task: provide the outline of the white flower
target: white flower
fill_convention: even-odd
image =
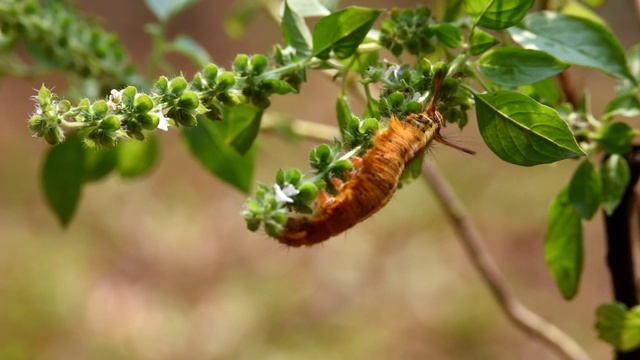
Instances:
[[[299,190],[294,187],[294,186],[290,184],[286,184],[282,190],[278,184],[274,184],[275,193],[276,201],[280,203],[292,203],[295,201],[289,196],[294,196],[299,194]]]
[[[168,121],[161,111],[160,110],[157,114],[159,118],[160,121],[159,122],[157,128],[164,131],[168,131],[169,123]]]

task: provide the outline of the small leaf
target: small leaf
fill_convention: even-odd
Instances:
[[[337,100],[336,107],[337,118],[340,132],[341,136],[344,137],[344,134],[353,115],[348,103],[345,95],[340,95]]]
[[[46,199],[49,206],[55,214],[63,227],[67,226],[75,213],[81,194],[82,186],[84,178],[85,156],[85,150],[81,141],[77,136],[73,135],[68,137],[66,141],[56,146],[51,148],[44,162],[42,173],[42,183]]]
[[[350,7],[341,10],[319,20],[314,29],[313,34],[313,55],[322,59],[328,59],[330,51],[333,50],[339,59],[344,59],[349,57],[355,52],[382,11],[358,7]]]
[[[633,139],[636,136],[637,132],[627,124],[622,122],[612,122],[614,123],[609,123],[605,126],[597,133],[596,137],[598,144],[604,148],[606,152],[616,154],[625,154],[631,147]]]
[[[585,159],[582,163],[576,170],[569,184],[569,199],[572,206],[583,219],[591,219],[598,209],[601,202],[601,194],[602,186],[599,174],[594,166],[589,159]]]
[[[289,7],[290,0],[284,2],[284,6],[285,6],[281,25],[281,29],[283,36],[284,44],[289,45],[295,49],[298,54],[305,56],[310,54],[310,49],[312,42],[311,32],[310,31],[302,16]]]
[[[555,58],[544,52],[513,47],[503,47],[495,49],[489,50],[477,62],[479,71],[491,80],[499,84],[507,86],[515,86],[529,84],[542,80],[555,75],[567,69],[570,65]]]
[[[602,204],[605,211],[610,216],[618,206],[625,192],[630,180],[630,170],[629,166],[622,156],[617,154],[613,154],[606,159],[603,164],[600,171],[600,175],[602,182]]]
[[[635,117],[640,115],[640,101],[637,96],[634,92],[630,92],[619,94],[610,101],[606,106],[604,110],[603,119],[607,120],[615,116]]]
[[[629,51],[627,55],[628,59],[628,64],[630,71],[635,79],[640,82],[640,44],[633,46]]]
[[[624,51],[620,44],[607,27],[582,18],[546,11],[528,14],[521,24],[508,30],[515,41],[525,48],[543,51],[559,59],[572,64],[591,67],[620,78],[625,78],[635,82],[627,66]]]
[[[470,50],[471,55],[478,55],[484,52],[499,43],[499,40],[487,33],[477,28],[473,32],[471,36],[469,42],[470,46]]]
[[[568,198],[567,189],[565,189],[557,196],[550,209],[548,219],[548,226],[544,244],[546,264],[554,278],[564,298],[568,300],[572,299],[576,294],[578,290],[583,266],[583,233],[580,215],[575,210],[570,204]]]
[[[556,111],[535,101],[527,96],[514,91],[503,90],[493,93],[475,95],[476,109],[480,132],[486,144],[500,158],[511,163],[524,166],[530,166],[558,161],[564,159],[584,155],[567,124]]]
[[[598,14],[587,7],[583,5],[577,1],[568,1],[562,8],[561,12],[566,15],[569,15],[584,18],[593,22],[598,23],[606,27],[607,25],[606,21],[601,18]]]
[[[441,42],[448,47],[452,48],[456,48],[462,44],[463,40],[463,36],[462,32],[459,27],[453,25],[448,23],[440,23],[432,26],[432,28],[435,32],[437,38]]]
[[[103,178],[115,169],[117,161],[117,149],[85,149],[85,160],[84,181],[87,182],[97,181]]]
[[[620,302],[615,304],[604,304],[598,307],[596,327],[600,339],[612,345],[619,351],[626,352],[636,349],[640,346],[640,308],[636,306],[629,310]]]
[[[535,0],[465,0],[468,12],[479,26],[497,30],[504,29],[515,25],[521,21],[534,4]]]
[[[144,0],[147,6],[162,23],[167,22],[171,18],[177,14],[183,11],[190,6],[199,0]]]
[[[254,151],[250,151],[244,156],[240,154],[233,148],[225,143],[225,139],[228,131],[228,126],[226,121],[218,121],[214,122],[202,116],[198,116],[198,126],[191,128],[184,128],[182,134],[191,152],[202,165],[213,174],[228,183],[234,186],[245,193],[249,192],[251,185],[254,166]]]
[[[203,67],[212,62],[211,56],[209,55],[208,51],[197,42],[187,35],[181,34],[176,37],[171,44],[171,49],[184,55],[191,60],[200,67]]]
[[[121,177],[126,178],[131,178],[143,175],[151,169],[157,160],[158,150],[158,143],[154,136],[147,136],[145,141],[128,140],[120,142],[117,148],[117,168]]]
[[[241,154],[245,154],[252,146],[258,134],[260,127],[263,111],[259,108],[250,104],[241,104],[231,107],[225,107],[223,110],[224,121],[228,124],[227,136],[225,141],[234,148]]]
[[[292,11],[298,14],[302,17],[313,17],[326,16],[332,13],[324,2],[320,0],[286,0],[286,6],[290,7]]]

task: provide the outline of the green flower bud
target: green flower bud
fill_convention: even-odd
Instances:
[[[53,100],[51,91],[43,85],[42,85],[39,91],[37,96],[38,104],[44,109],[51,105]]]
[[[122,93],[122,100],[126,107],[132,107],[134,103],[135,97],[137,93],[137,89],[133,86],[129,86],[123,90]]]
[[[218,90],[223,91],[227,90],[233,86],[234,85],[235,85],[236,80],[234,74],[230,72],[225,71],[218,76],[216,84]]]
[[[267,221],[266,221],[264,225],[265,231],[268,235],[274,238],[277,238],[282,233],[283,227],[283,226],[271,220]]]
[[[188,91],[183,92],[177,104],[177,108],[178,107],[185,110],[193,110],[197,108],[200,104],[200,102],[198,96],[195,92],[187,90]]]
[[[169,92],[173,95],[177,97],[181,95],[187,88],[188,84],[184,77],[180,76],[171,80],[169,87]]]
[[[413,101],[409,101],[405,106],[405,109],[407,113],[409,113],[414,114],[419,113],[422,111],[423,107],[419,102],[415,101],[411,100]]]
[[[368,118],[364,120],[363,121],[360,125],[359,131],[364,134],[367,133],[374,133],[378,131],[380,125],[378,120],[374,118]]]
[[[146,113],[153,109],[154,105],[154,104],[152,100],[148,95],[144,94],[139,94],[135,97],[134,104],[134,108],[136,112],[141,114]]]
[[[209,85],[210,86],[214,85],[216,82],[216,80],[218,72],[218,68],[217,66],[213,64],[208,64],[203,71],[203,76],[205,80]]]
[[[286,173],[285,178],[285,183],[288,183],[293,185],[296,186],[298,185],[302,177],[302,174],[300,170],[296,168],[293,168]]]
[[[58,111],[63,113],[66,112],[70,111],[72,106],[69,100],[63,100],[58,103]]]
[[[238,54],[235,58],[233,63],[233,67],[235,71],[242,74],[246,73],[246,72],[248,68],[249,59],[248,55],[244,54]]]
[[[127,135],[132,138],[141,141],[143,141],[145,138],[144,134],[139,130],[127,130]]]
[[[104,100],[99,100],[94,103],[91,107],[91,112],[95,117],[100,118],[104,117],[107,113],[109,110],[107,104]]]
[[[100,129],[107,131],[114,131],[120,129],[121,125],[120,119],[115,115],[110,115],[102,120],[99,126]]]
[[[332,164],[331,169],[336,173],[340,173],[340,174],[353,169],[353,165],[351,161],[346,159],[341,159],[343,160],[339,160]]]
[[[243,214],[246,221],[247,227],[248,230],[254,232],[258,230],[260,226],[261,222],[260,218],[253,217],[252,218],[253,214],[249,212],[244,212]]]
[[[43,136],[47,128],[47,123],[43,118],[41,115],[35,115],[30,118],[29,123],[29,127],[32,132],[37,136],[39,137]]]
[[[283,225],[287,222],[288,218],[288,215],[286,211],[282,210],[281,211],[277,211],[272,213],[271,215],[271,219],[275,221],[277,223]]]
[[[167,78],[165,76],[161,76],[156,83],[155,86],[159,93],[163,94],[167,92],[168,90],[168,86],[169,82]]]
[[[390,94],[387,100],[388,103],[390,108],[397,108],[401,106],[404,101],[404,95],[397,91],[391,94]]]
[[[196,117],[192,114],[187,112],[180,112],[178,116],[173,118],[178,124],[187,127],[193,127],[197,125],[197,121]]]
[[[417,68],[418,70],[421,74],[422,75],[426,77],[430,77],[432,73],[432,65],[430,61],[426,58],[422,58],[419,62]]]
[[[296,196],[296,200],[300,199],[299,200],[306,204],[309,204],[314,201],[317,197],[319,191],[317,186],[312,182],[305,182],[298,187],[299,192]]]
[[[442,62],[437,62],[433,67],[433,75],[435,79],[440,78],[444,78],[446,75],[448,71],[448,66],[446,63]]]
[[[59,127],[49,127],[44,133],[44,137],[47,143],[51,145],[55,145],[60,143],[64,141],[65,137],[64,138],[64,134],[62,131]]]
[[[137,118],[137,119],[143,129],[148,130],[155,130],[158,126],[160,119],[158,115],[156,114],[150,113],[146,113],[141,115]]]
[[[281,186],[284,186],[285,180],[285,173],[283,169],[278,169],[278,170],[276,174],[276,183]]]
[[[266,57],[264,55],[260,54],[256,54],[251,57],[250,61],[251,73],[254,75],[258,75],[264,72],[266,69],[268,65],[268,61]]]

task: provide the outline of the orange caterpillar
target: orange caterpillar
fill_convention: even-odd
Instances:
[[[277,240],[292,247],[309,246],[319,243],[343,232],[369,217],[385,206],[395,191],[405,168],[411,161],[424,152],[433,139],[446,143],[440,138],[439,130],[443,123],[440,113],[428,110],[420,114],[412,114],[403,120],[391,117],[388,128],[374,138],[372,148],[365,153],[360,164],[356,164],[357,171],[353,177],[338,189],[338,194],[331,199],[321,195],[318,199],[318,208],[311,217],[291,217]]]

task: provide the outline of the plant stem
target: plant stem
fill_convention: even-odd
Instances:
[[[564,359],[577,360],[586,360],[590,357],[575,341],[555,326],[524,306],[509,290],[505,279],[492,258],[479,232],[473,225],[466,214],[462,205],[455,195],[453,191],[432,165],[423,165],[422,174],[427,179],[454,226],[467,253],[473,264],[488,285],[498,303],[511,321],[515,325],[533,338],[540,341]]]
[[[633,213],[634,195],[634,188],[640,177],[640,146],[634,146],[624,157],[628,164],[631,171],[631,177],[619,206],[609,215],[605,215],[605,220],[607,248],[607,255],[606,259],[611,278],[614,297],[615,301],[624,304],[628,309],[639,305],[634,268],[632,244],[631,221]],[[640,348],[630,352],[616,352],[616,360],[640,360]]]

